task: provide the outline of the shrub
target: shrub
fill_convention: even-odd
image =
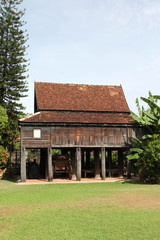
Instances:
[[[152,183],[158,183],[158,181],[160,177],[160,107],[159,105],[160,95],[152,95],[150,91],[149,93],[149,97],[145,98],[141,97],[141,100],[147,103],[148,107],[147,111],[143,106],[141,108],[138,99],[136,99],[136,103],[138,110],[138,115],[132,112],[131,114],[134,120],[142,129],[143,126],[143,130],[145,134],[141,139],[131,139],[135,147],[135,148],[130,149],[131,153],[126,157],[130,160],[137,160],[136,166],[138,167],[139,172],[141,179],[141,180],[146,181]]]
[[[154,135],[150,135],[147,139],[145,135],[141,138],[145,141],[134,140],[134,144],[136,145],[136,148],[132,148],[131,151],[130,155],[129,155],[126,157],[130,160],[137,159],[137,163],[135,164],[137,168],[137,169],[142,182],[143,181],[148,182],[154,184],[154,183],[158,183],[160,176],[160,135],[158,134],[152,134]]]
[[[5,149],[1,144],[0,146],[0,150],[5,150]]]
[[[158,182],[160,175],[160,136],[158,135],[153,135],[151,140],[147,141],[145,145],[144,144],[143,152],[137,162],[136,165],[137,166],[139,170],[139,174],[141,178],[150,183],[158,183]]]
[[[0,169],[4,169],[7,165],[9,159],[9,155],[7,151],[1,147],[0,148]]]

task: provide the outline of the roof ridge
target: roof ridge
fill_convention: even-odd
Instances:
[[[56,83],[52,82],[35,82],[35,84],[39,83],[37,84],[41,83],[39,84],[43,83],[44,84],[49,84],[64,85],[70,85],[74,86],[72,85],[79,86],[100,86],[103,87],[101,86],[108,87],[118,87],[122,88],[122,87],[121,83],[120,85],[106,85],[102,84],[104,85],[98,84],[85,84],[71,83],[60,83],[54,82]]]

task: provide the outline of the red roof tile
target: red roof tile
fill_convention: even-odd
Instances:
[[[36,104],[36,111],[47,110],[59,110],[82,111],[95,111],[100,112],[98,111],[111,112],[130,112],[121,86],[109,86],[87,85],[65,84],[60,84],[40,82],[35,82]]]
[[[99,113],[92,113],[86,112],[88,113],[80,112],[63,112],[41,111],[43,112],[38,112],[33,115],[21,120],[21,122],[30,123],[90,123],[97,124],[95,123],[102,124],[131,124],[132,119],[130,115],[126,114],[119,114]]]

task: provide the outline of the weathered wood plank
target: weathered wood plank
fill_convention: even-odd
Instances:
[[[69,146],[72,145],[74,145],[74,128],[69,128]]]
[[[109,128],[109,143],[110,145],[114,145],[115,144],[115,140],[116,136],[115,133],[115,129],[113,128]]]
[[[21,171],[21,180],[22,182],[26,182],[26,149],[22,147],[21,148],[21,169],[20,167]]]
[[[85,145],[89,145],[89,129],[87,128],[83,128],[82,131],[82,144]]]
[[[129,128],[125,127],[124,128],[116,127],[108,127],[104,128],[98,127],[41,127],[42,133],[40,139],[33,138],[33,131],[34,127],[22,127],[21,129],[22,147],[29,148],[38,148],[44,147],[42,148],[55,147],[75,147],[73,146],[82,147],[119,147],[123,147],[127,146],[130,137],[136,135],[136,129]]]
[[[42,142],[44,141],[40,142],[35,142],[32,141],[28,142],[22,142],[22,147],[28,148],[32,148],[30,149],[35,148],[46,148],[50,147],[50,142]]]
[[[95,145],[95,129],[91,128],[89,130],[89,145],[92,145],[90,146]]]
[[[75,131],[75,145],[81,145],[82,143],[82,132],[81,128],[76,128]]]
[[[102,146],[102,129],[100,128],[95,128],[95,145],[97,145],[97,146],[101,144]]]
[[[105,149],[103,146],[101,149],[101,168],[102,180],[105,180],[106,176],[106,170],[105,157]]]
[[[53,180],[53,175],[52,160],[52,149],[50,148],[48,148],[48,180],[49,182]]]
[[[116,145],[120,145],[122,140],[121,137],[121,129],[120,128],[116,128],[115,131],[115,143]]]
[[[127,128],[122,128],[122,136],[123,142],[124,144],[128,144],[128,135],[127,130],[128,132]]]
[[[77,181],[81,181],[81,148],[76,148],[76,154],[77,168]]]
[[[77,165],[76,160],[76,153],[75,149],[72,148],[71,150],[71,154],[72,166],[72,180],[76,180],[76,163]]]
[[[109,139],[108,128],[104,129],[106,128],[103,128],[102,135],[103,139],[102,137],[102,144],[104,145],[108,145],[109,141]]]

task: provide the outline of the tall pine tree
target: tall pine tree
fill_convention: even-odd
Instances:
[[[26,80],[27,76],[26,74],[27,70],[26,49],[27,48],[26,44],[28,37],[24,28],[25,23],[22,18],[26,10],[19,10],[19,6],[23,0],[0,0],[0,105],[6,110],[8,117],[8,123],[9,121],[8,129],[6,129],[6,137],[8,136],[11,143],[16,136],[18,127],[17,125],[19,117],[22,113],[24,109],[23,105],[20,103],[20,99],[26,96],[26,92],[28,91],[27,81]]]

